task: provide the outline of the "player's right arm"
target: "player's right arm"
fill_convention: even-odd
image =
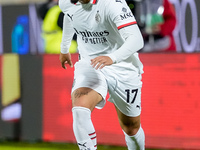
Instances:
[[[71,60],[71,56],[69,52],[70,44],[71,46],[71,41],[73,37],[74,33],[73,27],[69,19],[69,15],[68,17],[67,12],[66,10],[64,1],[60,1],[59,4],[59,5],[61,9],[64,12],[65,16],[64,14],[63,27],[63,31],[61,45],[60,59],[59,57],[62,66],[65,70],[66,68],[65,64],[69,64],[70,67],[73,67],[73,64]]]
[[[64,65],[69,64],[70,67],[73,67],[73,64],[71,60],[71,54],[70,53],[64,54],[60,53],[60,57],[59,58],[62,66],[64,69],[68,68]]]

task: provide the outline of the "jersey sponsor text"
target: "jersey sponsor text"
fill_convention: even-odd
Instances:
[[[120,14],[121,20],[127,19],[131,17],[134,17],[132,13],[133,12],[129,12],[121,15]]]
[[[84,31],[78,31],[76,28],[75,30],[77,35],[81,35],[82,36],[82,40],[86,43],[95,44],[101,44],[107,42],[107,40],[106,36],[110,35],[108,34],[110,33],[106,30],[98,32],[91,32],[86,30]]]

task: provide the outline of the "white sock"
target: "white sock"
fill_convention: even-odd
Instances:
[[[74,107],[73,109],[72,107],[73,119],[73,128],[74,134],[75,136],[80,150],[95,150],[97,149],[96,134],[93,124],[91,120],[91,113],[90,109],[83,107]]]
[[[128,150],[145,150],[145,137],[144,132],[142,128],[141,126],[140,128],[136,134],[132,136],[127,135],[124,131],[126,143],[128,148]]]

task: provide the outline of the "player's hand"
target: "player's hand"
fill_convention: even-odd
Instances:
[[[70,53],[64,54],[60,53],[60,57],[59,57],[61,64],[64,69],[67,69],[66,64],[70,64],[69,65],[72,69],[73,65],[73,64],[71,60],[71,54]]]
[[[93,59],[91,59],[91,65],[96,69],[101,69],[106,66],[112,65],[113,63],[112,59],[108,56],[99,56]]]

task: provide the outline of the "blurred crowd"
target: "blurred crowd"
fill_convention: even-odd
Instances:
[[[42,36],[44,40],[44,43],[45,53],[52,54],[59,54],[60,52],[60,44],[62,39],[62,35],[63,21],[64,14],[61,10],[58,5],[58,0],[48,0],[48,1],[39,5],[37,9],[38,11],[38,16],[42,21]],[[76,35],[75,34],[72,40],[70,49],[70,53],[76,53],[77,51]]]
[[[127,0],[127,2],[130,8],[132,8],[133,13],[135,16],[144,38],[145,44],[143,50],[142,48],[142,52],[174,52],[176,51],[176,47],[173,35],[173,30],[175,29],[176,23],[176,18],[175,11],[173,6],[170,2],[169,0]]]

